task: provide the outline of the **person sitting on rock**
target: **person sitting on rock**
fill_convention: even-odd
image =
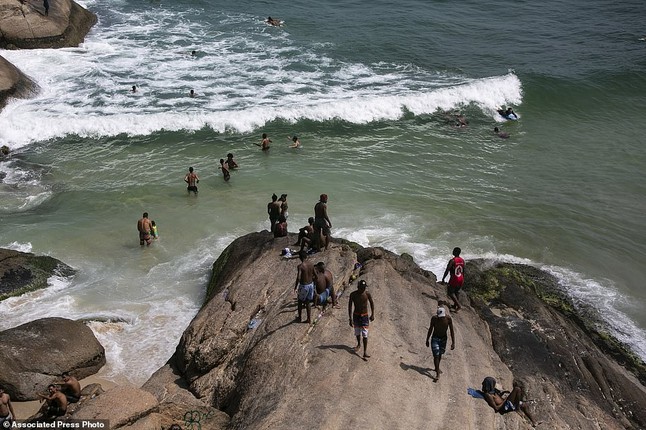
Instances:
[[[0,427],[4,428],[8,428],[16,417],[11,400],[10,395],[4,392],[4,388],[0,386]]]
[[[523,396],[523,392],[520,386],[515,385],[511,392],[502,392],[496,389],[496,380],[492,377],[488,377],[483,380],[482,387],[482,393],[485,400],[495,411],[502,415],[513,411],[522,412],[529,418],[533,426],[540,424],[540,422],[537,423],[529,412],[525,403],[521,400]],[[507,393],[506,397],[502,397]]]
[[[299,234],[297,240],[293,246],[300,246],[301,250],[309,248],[311,243],[314,230],[313,223],[314,225],[314,217],[308,217],[308,225],[305,226],[299,229]]]
[[[68,403],[76,403],[80,400],[81,394],[81,387],[79,381],[75,377],[71,376],[67,371],[61,374],[62,382],[56,384],[61,386],[61,392],[66,396]]]
[[[288,233],[287,225],[287,221],[284,215],[281,214],[278,219],[278,221],[275,226],[274,229],[274,236],[275,238],[280,237],[286,237]]]
[[[49,395],[45,395],[37,393],[38,396],[45,400],[45,402],[39,412],[43,415],[46,420],[53,420],[58,417],[64,416],[67,412],[67,408],[68,402],[66,396],[60,391],[56,385],[51,384],[47,387]]]

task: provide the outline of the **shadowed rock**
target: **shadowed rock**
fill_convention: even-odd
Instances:
[[[36,393],[45,393],[47,386],[60,377],[63,372],[70,372],[80,379],[95,374],[105,363],[105,351],[94,335],[91,329],[83,323],[63,318],[44,318],[27,323],[17,327],[0,332],[0,370],[0,383],[15,401],[38,400]]]
[[[4,300],[8,297],[20,295],[30,291],[48,287],[48,279],[53,276],[61,276],[66,277],[71,276],[76,272],[71,267],[54,258],[47,256],[36,256],[31,253],[25,253],[13,250],[4,249],[0,248],[0,300]]]

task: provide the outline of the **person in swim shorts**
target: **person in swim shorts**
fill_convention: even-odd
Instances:
[[[57,382],[56,385],[60,385],[61,391],[66,397],[69,403],[76,403],[80,400],[81,394],[81,387],[79,381],[75,377],[71,376],[67,371],[61,374],[62,382]]]
[[[196,196],[198,192],[197,184],[199,183],[199,178],[197,174],[194,171],[193,167],[189,167],[189,171],[186,175],[184,179],[184,181],[188,184],[187,189],[188,193],[193,192]]]
[[[367,285],[366,280],[360,280],[357,285],[357,289],[350,294],[348,305],[349,325],[354,328],[354,333],[358,344],[354,348],[355,352],[359,352],[361,345],[361,338],[363,341],[363,359],[365,360],[371,357],[367,354],[368,332],[370,322],[374,320],[374,303],[371,294],[366,291]],[[370,316],[368,316],[368,304],[370,307]]]
[[[536,422],[530,413],[525,403],[521,401],[523,394],[522,388],[516,384],[510,393],[506,397],[502,397],[505,393],[495,389],[495,379],[488,377],[483,381],[482,392],[485,400],[495,411],[502,415],[513,411],[522,412],[529,418],[533,426],[537,426],[541,422]]]
[[[455,349],[455,341],[454,330],[451,317],[446,315],[446,311],[444,307],[440,306],[437,309],[436,314],[431,319],[430,326],[427,333],[426,346],[429,347],[429,337],[430,339],[430,346],[432,350],[436,375],[436,380],[439,379],[441,373],[440,364],[442,356],[445,352],[447,341],[447,330],[450,330],[451,340],[451,350]]]
[[[67,413],[67,408],[68,402],[66,396],[60,391],[56,385],[50,384],[48,387],[48,395],[44,395],[39,393],[37,395],[46,401],[40,411],[46,419],[51,420],[64,415]]]
[[[307,259],[307,252],[304,250],[300,250],[299,253],[300,263],[297,268],[297,273],[296,282],[294,286],[294,291],[297,291],[298,309],[297,322],[301,322],[303,305],[306,305],[307,318],[306,322],[311,324],[311,303],[314,299],[315,289],[314,284],[315,270],[313,265]]]
[[[324,237],[323,242],[326,251],[328,248],[332,225],[327,213],[327,204],[328,198],[327,194],[321,194],[319,202],[314,207],[315,216],[314,225],[314,238],[317,243],[318,244],[313,246],[320,251],[322,238],[321,235]]]
[[[325,264],[322,260],[315,265],[316,277],[315,276],[316,292],[321,296],[318,301],[314,301],[325,306],[327,303],[328,298],[330,298],[334,308],[338,308],[336,293],[334,287],[333,273],[326,268]]]
[[[461,250],[458,246],[453,249],[453,258],[448,263],[440,284],[444,284],[446,276],[450,274],[449,282],[447,286],[447,294],[454,304],[452,307],[456,312],[460,310],[461,306],[458,298],[458,294],[462,287],[464,282],[464,276],[465,260],[460,257]]]
[[[151,232],[152,229],[151,222],[148,218],[148,213],[144,211],[142,218],[138,220],[137,227],[139,233],[140,245],[143,246],[145,242],[145,245],[150,245],[152,241]]]

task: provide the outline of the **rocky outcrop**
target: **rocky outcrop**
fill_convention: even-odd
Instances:
[[[310,256],[312,262],[323,261],[334,274],[341,309],[315,310],[313,325],[295,322],[296,308],[294,289],[298,259],[281,258],[281,250],[294,241],[294,236],[274,239],[268,231],[242,236],[226,248],[215,263],[204,305],[184,333],[171,360],[150,378],[140,391],[115,392],[113,403],[127,397],[129,414],[120,414],[112,428],[167,428],[173,422],[185,428],[224,429],[311,428],[315,429],[372,428],[521,429],[530,425],[521,414],[496,415],[484,401],[468,396],[467,387],[479,388],[484,376],[494,376],[502,389],[510,389],[514,381],[524,386],[533,413],[544,429],[600,429],[645,428],[646,390],[635,375],[641,376],[638,365],[628,370],[608,357],[579,325],[573,308],[554,306],[554,296],[544,295],[549,280],[546,274],[523,266],[488,274],[494,263],[468,263],[467,274],[471,304],[452,316],[455,328],[456,350],[447,350],[442,361],[443,373],[439,379],[433,370],[431,351],[424,345],[429,321],[438,301],[446,299],[444,287],[437,284],[435,275],[419,268],[408,254],[399,256],[381,248],[364,248],[346,241],[334,240],[329,250]],[[375,303],[375,320],[371,325],[367,360],[354,352],[355,336],[348,322],[348,296],[358,279],[365,279]],[[71,417],[106,418],[111,404],[106,398],[88,413],[82,405]]]
[[[79,379],[95,374],[105,363],[105,351],[94,335],[91,329],[83,323],[63,318],[44,318],[27,323],[17,327],[0,332],[0,367],[0,384],[15,401],[38,400],[36,393],[45,393],[48,385],[60,377],[62,372],[69,372]]]
[[[30,253],[25,253],[13,250],[5,249],[0,248],[0,300],[4,300],[8,297],[20,295],[30,291],[48,287],[48,279],[53,276],[71,276],[76,272],[71,267],[54,258],[47,256],[36,256]]]
[[[469,262],[465,272],[468,273],[472,304],[489,326],[494,349],[518,380],[523,381],[527,389],[547,395],[537,401],[549,404],[550,408],[574,427],[587,428],[592,420],[602,428],[622,427],[629,428],[646,428],[646,367],[642,361],[617,341],[603,328],[605,324],[596,315],[594,310],[572,301],[554,277],[533,267],[479,260]],[[603,413],[582,415],[579,411],[586,404],[595,404]],[[634,373],[626,372],[626,367]]]
[[[85,36],[97,21],[96,15],[80,6],[72,0],[49,0],[49,15],[45,15],[43,2],[35,0],[0,0],[0,49],[11,49],[57,48],[77,46],[84,41]],[[26,98],[32,96],[39,90],[38,86],[22,72],[4,58],[0,57],[0,110],[5,106],[9,98]]]
[[[49,0],[49,13],[46,17],[42,1],[34,0],[0,0],[0,48],[7,49],[59,48],[77,46],[82,43],[86,35],[97,20],[96,15],[80,6],[72,0]]]
[[[32,80],[12,64],[0,55],[0,110],[6,105],[7,99],[12,97],[17,98],[29,98],[38,92],[39,86]],[[2,155],[0,155],[0,159],[2,159]]]

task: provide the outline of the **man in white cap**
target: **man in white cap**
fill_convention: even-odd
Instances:
[[[447,329],[450,329],[451,341],[451,350],[455,349],[455,339],[453,326],[451,317],[446,315],[446,310],[442,305],[437,308],[436,314],[431,318],[430,325],[427,333],[426,344],[427,347],[431,347],[433,355],[436,375],[436,380],[439,379],[441,372],[440,368],[439,368],[442,356],[445,352],[447,340]]]

